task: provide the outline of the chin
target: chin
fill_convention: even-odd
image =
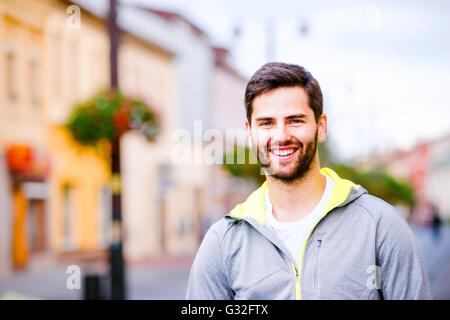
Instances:
[[[271,174],[268,176],[272,176],[274,178],[285,181],[290,181],[294,180],[299,177],[295,171],[279,171]]]

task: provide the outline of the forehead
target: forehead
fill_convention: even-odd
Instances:
[[[309,116],[314,114],[312,110],[309,106],[309,102],[308,95],[305,89],[301,87],[283,87],[271,90],[256,97],[253,102],[253,107],[252,118],[257,117],[267,117],[280,118],[289,116],[293,114],[303,113]]]

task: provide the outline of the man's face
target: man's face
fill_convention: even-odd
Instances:
[[[262,165],[266,169],[266,173],[273,177],[287,182],[302,178],[310,169],[312,161],[316,159],[317,142],[325,142],[326,134],[326,115],[322,114],[317,124],[312,110],[309,106],[307,93],[302,87],[287,87],[274,89],[256,97],[253,102],[253,110],[251,120],[251,126],[246,122],[247,135],[251,140],[252,147]]]

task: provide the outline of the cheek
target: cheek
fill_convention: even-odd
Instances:
[[[312,138],[309,133],[304,130],[298,130],[297,132],[293,132],[291,136],[292,137],[291,140],[295,143],[304,145],[311,141]]]
[[[255,145],[260,147],[263,146],[267,145],[268,142],[270,138],[270,134],[269,134],[268,130],[256,130],[252,136],[253,142]]]
[[[316,138],[316,131],[318,134],[317,127],[307,127],[309,128],[304,127],[303,130],[299,130],[297,133],[296,138],[304,144],[314,142]]]

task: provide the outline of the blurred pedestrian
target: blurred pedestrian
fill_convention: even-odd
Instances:
[[[442,225],[442,221],[439,214],[439,211],[436,205],[432,204],[434,205],[431,205],[431,226],[433,235],[433,239],[435,243],[439,242],[440,238],[440,230]]]

